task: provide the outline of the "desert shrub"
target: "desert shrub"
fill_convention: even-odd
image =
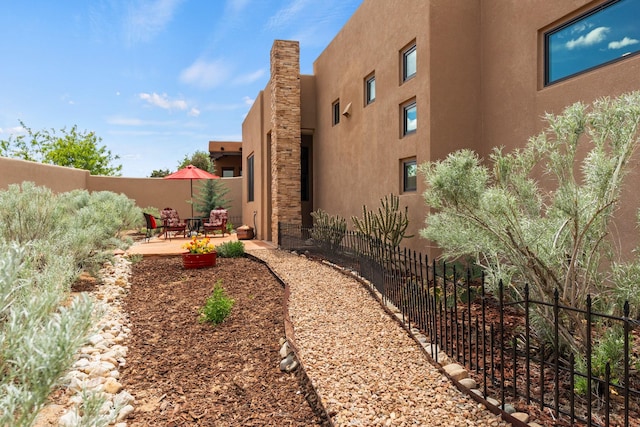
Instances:
[[[0,191],[0,373],[0,425],[25,426],[32,425],[33,421],[60,377],[71,365],[77,349],[85,343],[100,312],[87,296],[69,297],[70,287],[82,268],[95,271],[110,257],[114,247],[123,247],[128,243],[121,240],[120,234],[143,215],[127,197],[107,192],[89,193],[83,190],[54,195],[49,189],[26,182],[19,185],[10,185],[6,191]],[[96,425],[106,425],[107,421],[96,420]]]
[[[216,246],[216,251],[218,255],[223,258],[233,258],[240,257],[244,256],[244,246],[243,242],[239,241],[228,241]]]
[[[204,306],[200,310],[201,316],[200,321],[213,323],[215,325],[223,322],[229,315],[234,304],[234,300],[228,297],[222,285],[222,281],[218,280],[214,286],[212,295],[207,299]]]
[[[0,368],[3,374],[0,380],[0,425],[27,426],[32,424],[39,410],[44,407],[47,398],[59,379],[71,365],[76,350],[85,342],[94,320],[92,302],[87,296],[81,296],[65,301],[68,295],[64,293],[75,272],[71,258],[62,254],[46,258],[39,258],[32,247],[23,248],[14,243],[0,245],[0,334]]]
[[[546,114],[547,129],[530,139],[524,147],[509,153],[497,147],[485,163],[470,149],[453,152],[445,159],[420,165],[419,169],[426,181],[425,202],[430,209],[421,236],[440,245],[446,258],[473,257],[485,271],[490,291],[495,291],[500,280],[504,283],[506,294],[522,299],[525,284],[529,286],[531,298],[551,302],[558,289],[560,306],[583,307],[588,294],[594,296],[595,306],[607,308],[619,316],[622,305],[616,303],[616,292],[628,296],[637,293],[638,258],[617,266],[612,275],[611,267],[620,259],[630,259],[632,254],[617,253],[613,242],[616,232],[612,219],[620,203],[623,181],[633,164],[631,160],[640,142],[640,91],[614,98],[601,98],[590,105],[576,103],[566,108],[561,115]],[[577,353],[583,353],[586,332],[574,326],[582,323],[584,315],[569,311],[559,322],[560,345]],[[536,331],[548,336],[554,326],[552,308],[538,304],[534,309],[539,327]],[[625,274],[632,278],[619,287]],[[541,174],[545,177],[544,186],[538,181]]]

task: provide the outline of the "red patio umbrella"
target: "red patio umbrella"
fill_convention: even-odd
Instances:
[[[210,173],[204,170],[198,168],[192,165],[189,165],[184,168],[164,177],[164,179],[190,179],[191,217],[193,217],[193,205],[192,201],[193,195],[193,186],[192,184],[194,179],[217,179],[221,177]]]

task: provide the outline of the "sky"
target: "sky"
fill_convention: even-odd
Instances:
[[[119,157],[114,163],[123,165],[122,177],[148,177],[153,170],[166,169],[174,172],[181,160],[197,151],[208,151],[208,140],[241,141],[243,121],[255,98],[269,80],[269,52],[275,39],[300,41],[301,73],[313,74],[313,63],[359,6],[363,0],[34,0],[20,1],[0,0],[0,141],[26,133],[20,121],[32,130],[69,129],[75,125],[82,132],[95,132],[103,146]]]

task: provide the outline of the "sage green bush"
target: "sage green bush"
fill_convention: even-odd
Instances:
[[[244,246],[243,242],[239,241],[228,241],[214,247],[217,253],[217,256],[225,258],[233,258],[240,257],[244,256]]]
[[[448,259],[471,256],[484,268],[494,291],[500,280],[506,287],[506,294],[521,298],[525,283],[529,285],[531,298],[551,302],[555,291],[559,291],[559,305],[584,308],[587,294],[594,296],[594,309],[621,315],[620,292],[624,298],[639,294],[640,284],[637,280],[640,262],[633,254],[622,254],[616,251],[613,215],[620,202],[622,184],[640,141],[640,92],[633,92],[614,99],[602,98],[589,105],[578,103],[568,106],[561,115],[546,114],[547,129],[529,140],[525,147],[508,153],[496,148],[485,163],[469,149],[453,153],[443,160],[420,165],[419,170],[426,182],[425,201],[430,210],[421,236],[438,244]],[[581,354],[586,340],[582,314],[567,311],[560,321],[561,344]],[[534,328],[543,338],[550,339],[554,333],[552,308],[536,305]],[[623,281],[625,275],[633,279]]]
[[[71,365],[77,349],[84,344],[101,313],[87,296],[71,297],[68,291],[82,269],[98,269],[116,247],[125,247],[128,243],[121,238],[123,231],[136,225],[142,215],[132,201],[123,196],[107,192],[90,193],[78,190],[56,195],[47,188],[26,182],[20,185],[10,185],[6,191],[0,191],[0,373],[0,425],[30,426],[60,378]],[[106,425],[112,420],[97,416],[95,425]]]

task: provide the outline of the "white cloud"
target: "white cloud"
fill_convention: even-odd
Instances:
[[[212,61],[208,62],[198,58],[192,65],[182,71],[180,75],[180,81],[187,84],[193,85],[200,88],[209,89],[218,86],[226,81],[231,73],[231,68],[227,64],[220,60]]]
[[[186,110],[188,107],[186,101],[178,99],[176,100],[171,100],[166,93],[160,94],[155,93],[148,94],[150,93],[139,93],[139,98],[145,101],[154,106],[165,109],[170,110]]]
[[[628,37],[624,37],[622,40],[618,41],[614,41],[609,43],[608,46],[609,49],[618,49],[631,45],[635,44],[640,43],[640,41],[636,39],[633,39]]]
[[[154,1],[146,0],[141,2],[136,6],[131,6],[125,20],[125,37],[129,45],[141,42],[147,42],[153,39],[157,35],[161,33],[172,19],[177,8],[183,0],[156,0]]]
[[[288,6],[283,8],[276,12],[276,14],[270,17],[267,23],[267,28],[271,30],[277,30],[281,29],[290,23],[301,13],[308,2],[308,0],[293,0]]]
[[[143,126],[151,126],[155,127],[164,126],[172,126],[177,124],[177,122],[173,120],[169,121],[160,121],[144,120],[136,118],[117,116],[107,117],[107,123],[111,125],[128,126],[138,127]]]
[[[244,95],[243,100],[246,106],[252,106],[254,104],[255,100],[255,99]]]
[[[188,113],[188,115],[194,117],[198,117],[200,114],[201,113],[200,110],[194,107],[195,108],[191,108],[191,109]]]
[[[598,43],[602,41],[606,38],[606,34],[610,32],[610,28],[606,27],[598,27],[586,34],[575,39],[569,41],[564,45],[570,50],[576,48],[585,47],[593,45]]]
[[[264,69],[260,69],[252,73],[241,75],[234,79],[233,82],[235,84],[250,84],[258,80],[265,75],[266,71]]]
[[[14,135],[15,134],[24,134],[26,133],[26,129],[21,126],[17,126],[17,127],[4,128],[0,128],[0,134]]]

